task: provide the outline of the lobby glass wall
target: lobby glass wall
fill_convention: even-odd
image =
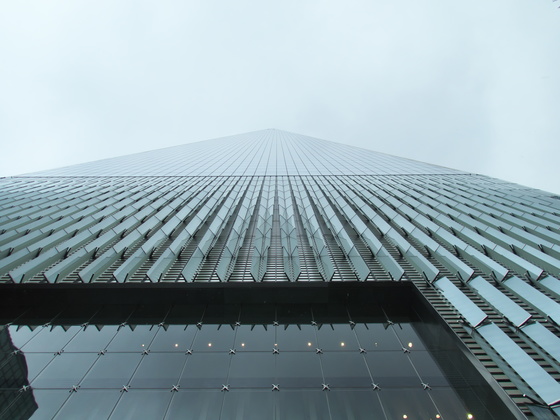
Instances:
[[[2,419],[345,419],[498,419],[503,409],[492,400],[485,381],[477,377],[475,368],[462,360],[460,369],[452,362],[461,352],[444,326],[419,305],[405,309],[407,298],[398,306],[388,299],[386,304],[345,304],[328,302],[317,304],[283,304],[109,305],[52,306],[20,308],[23,312],[11,320],[3,314],[1,368]]]

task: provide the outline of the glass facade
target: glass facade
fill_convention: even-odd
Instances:
[[[503,418],[504,409],[511,418],[555,418],[560,415],[560,247],[560,197],[507,182],[277,130],[267,130],[9,178],[0,178],[0,288],[3,311],[3,377],[0,418],[449,418]],[[372,294],[379,285],[407,285],[400,298],[416,309],[398,311]],[[333,289],[345,294],[358,285],[382,310],[363,311],[364,302],[352,305],[333,296]],[[188,311],[201,310],[196,322],[172,315],[189,301]],[[82,299],[93,311],[78,310],[71,318],[65,305]],[[460,363],[474,375],[456,382],[452,364]],[[270,310],[246,311],[243,304],[270,301]],[[439,335],[455,346],[453,351],[438,352]],[[482,378],[490,404],[478,390]],[[334,305],[322,318],[322,305]],[[355,311],[366,313],[358,323]]]
[[[451,370],[442,360],[461,351],[445,329],[420,305],[406,306],[392,303],[406,290],[401,287],[391,293],[396,296],[383,300],[387,306],[380,306],[372,295],[364,302],[293,305],[289,303],[231,305],[163,305],[163,318],[149,318],[149,305],[140,309],[127,305],[120,306],[123,313],[116,314],[113,305],[56,306],[57,315],[42,325],[28,307],[23,315],[8,322],[12,309],[2,311],[4,326],[0,332],[3,342],[0,366],[3,401],[0,418],[21,419],[65,418],[196,419],[206,418],[225,419],[267,418],[274,419],[312,418],[319,419],[465,418],[475,412],[478,419],[496,419],[505,408],[496,406],[500,402],[484,401],[480,388],[490,388],[471,365]],[[419,325],[431,325],[429,335]],[[376,294],[365,287],[359,294]],[[357,291],[345,290],[349,297]],[[447,341],[433,338],[447,336]],[[182,318],[186,323],[173,323]]]

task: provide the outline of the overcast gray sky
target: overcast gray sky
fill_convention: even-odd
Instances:
[[[277,128],[468,171],[485,174],[560,194],[560,10],[553,0],[337,0],[195,0],[5,1],[0,3],[0,177],[267,128]]]

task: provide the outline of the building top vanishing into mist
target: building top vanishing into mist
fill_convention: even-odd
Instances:
[[[0,285],[2,316],[0,371],[0,418],[208,418],[227,419],[256,418],[365,418],[452,419],[555,418],[560,416],[560,197],[503,181],[281,131],[266,130],[19,176],[0,179]]]

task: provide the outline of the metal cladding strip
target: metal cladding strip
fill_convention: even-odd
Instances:
[[[17,231],[9,231],[1,234],[0,235],[0,246],[1,246],[11,241],[13,241],[25,235],[28,232],[24,231],[19,232]],[[10,248],[11,247],[3,247],[1,252],[0,253],[0,258],[2,258],[10,253],[11,253]]]
[[[420,229],[420,228],[416,227],[411,231],[407,233],[425,247],[429,254],[436,259],[445,267],[460,279],[467,282],[474,274],[474,270],[450,252],[444,247],[440,245],[426,234]]]
[[[457,223],[449,223],[456,234],[462,238],[469,239],[474,243],[480,245],[483,251],[495,259],[509,265],[513,265],[516,269],[529,274],[531,278],[537,278],[542,274],[542,270],[505,249],[502,248],[485,238],[484,239],[479,235],[462,226]],[[420,217],[424,218],[419,222],[430,227],[432,233],[440,233],[439,239],[462,250],[462,244],[458,244],[449,234],[442,234],[442,228],[435,228],[435,224],[428,220],[423,216]],[[492,229],[471,218],[447,208],[446,210],[455,214],[455,219],[459,220],[468,226],[473,227],[480,233],[480,229]],[[478,254],[478,259],[488,267],[488,259]],[[496,276],[496,278],[498,273],[503,274],[503,270],[495,267],[490,267]]]
[[[130,256],[112,273],[113,279],[120,283],[125,282],[150,256],[154,249],[167,239],[166,234],[159,229],[155,234]]]
[[[279,181],[281,185],[278,192],[279,194],[278,198],[279,208],[280,232],[282,247],[284,272],[290,281],[296,281],[301,274],[301,268],[299,258],[297,234],[292,197],[290,186],[287,180],[281,179]]]
[[[537,278],[542,274],[542,270],[517,256],[511,252],[497,245],[471,230],[469,226],[465,226],[457,222],[446,215],[443,211],[451,211],[450,207],[442,207],[442,204],[434,200],[430,203],[430,199],[418,199],[436,208],[439,213],[431,216],[440,226],[436,228],[437,224],[430,222],[427,227],[431,234],[435,234],[440,239],[452,244],[459,255],[489,274],[499,279],[503,279],[508,275],[509,271],[494,261],[496,260],[508,265],[511,265],[518,270],[529,275],[533,278]],[[475,248],[462,241],[466,239],[479,246],[484,254]],[[444,226],[452,229],[454,234],[461,239],[450,236]]]
[[[79,233],[75,233],[71,238],[39,255],[34,259],[25,263],[8,274],[13,281],[23,282],[32,277],[56,262],[57,262],[57,259],[53,259],[56,254],[59,259],[64,258],[72,251],[78,249],[93,238],[97,232],[88,229]]]
[[[364,281],[370,275],[370,271],[367,265],[355,247],[353,242],[347,233],[331,206],[320,187],[312,180],[308,180],[308,191],[312,191],[313,195],[310,197],[315,200],[315,205],[321,214],[326,225],[332,233],[339,247],[343,250],[348,261],[359,281]]]
[[[478,327],[489,317],[473,302],[456,286],[447,278],[443,277],[433,283],[443,294],[445,297],[474,329]]]
[[[540,323],[536,322],[525,325],[520,330],[527,335],[531,340],[543,349],[558,362],[560,362],[560,338],[553,333]]]
[[[444,228],[435,224],[436,223],[424,221],[427,225],[426,228],[430,234],[430,236],[434,236],[441,241],[450,244],[458,255],[477,267],[484,272],[502,281],[509,273],[509,270],[505,268],[475,248],[469,245],[459,238],[451,234]]]
[[[313,251],[318,270],[324,280],[329,281],[334,277],[334,267],[321,230],[318,223],[310,202],[302,183],[301,178],[296,178],[294,181],[296,194],[294,194],[297,205],[297,210],[299,213],[310,244]]]
[[[228,281],[233,272],[238,255],[244,239],[247,234],[248,226],[254,212],[259,193],[262,183],[262,178],[259,179],[255,178],[247,188],[247,192],[241,204],[240,210],[232,228],[230,232],[216,269],[216,273],[220,281]]]
[[[91,228],[92,236],[97,238],[45,271],[43,275],[47,281],[52,283],[57,282],[76,269],[82,264],[94,257],[99,250],[104,248],[117,237],[124,233],[128,224],[123,222],[119,224],[118,220],[121,220],[134,209],[128,208],[120,211],[104,219],[99,223]]]
[[[54,223],[65,217],[67,221],[73,222],[80,217],[91,214],[97,210],[92,206],[68,206],[68,203],[63,203],[64,207],[58,206],[49,207],[49,208],[38,211],[32,216],[24,216],[20,219],[17,219],[10,223],[2,225],[2,229],[8,231],[8,230],[27,231],[34,229],[30,223],[36,223],[40,229],[40,227],[51,228],[47,223]],[[46,220],[41,220],[46,217]]]
[[[553,378],[536,362],[497,326],[494,323],[478,327],[477,331],[514,370],[535,392],[549,407],[560,403],[560,384]]]
[[[35,222],[40,225],[36,228],[39,228],[61,218],[56,213],[63,210],[56,207],[54,207],[42,212],[35,217],[27,216],[23,216],[7,223],[3,223],[1,226],[2,232],[6,233],[12,231],[20,232],[24,232],[34,229],[28,226]]]
[[[13,282],[20,283],[24,282],[47,267],[64,257],[67,253],[68,249],[57,247],[53,247],[44,252],[42,252],[35,258],[27,262],[9,273],[9,276]]]
[[[248,182],[248,178],[243,178],[233,185],[228,186],[227,196],[223,202],[208,229],[199,242],[194,252],[182,270],[182,274],[187,282],[193,281],[201,265],[214,245],[229,219],[235,211],[240,200],[243,196],[245,192],[245,186]]]
[[[48,249],[53,247],[63,241],[72,237],[76,231],[61,230],[53,233],[51,235],[35,243],[31,246],[14,253],[5,258],[0,261],[0,274],[4,274],[9,271],[14,269],[27,261],[29,261],[39,256],[43,249]],[[12,281],[20,281],[19,276],[17,279]]]
[[[532,228],[526,228],[536,235],[538,235],[541,237],[546,238],[552,242],[553,244],[551,248],[556,255],[560,254],[560,240],[560,233],[557,233],[542,227],[536,227]]]
[[[535,249],[528,245],[520,246],[520,247],[513,245],[512,249],[515,254],[519,255],[525,259],[532,262],[536,265],[542,268],[551,274],[556,276],[560,275],[560,260],[553,256],[547,254],[543,251]],[[558,252],[553,251],[555,255]]]
[[[525,223],[510,214],[498,213],[481,214],[480,212],[467,208],[464,212],[470,211],[469,216],[486,224],[494,228],[493,234],[501,238],[502,242],[500,244],[505,247],[510,246],[507,242],[507,238],[511,239],[513,247],[524,249],[533,256],[533,251],[526,248],[530,247],[538,252],[544,250],[556,259],[560,257],[560,249],[554,245],[560,241],[560,235],[539,227]],[[528,254],[525,258],[531,258]],[[539,253],[534,256],[538,258]],[[498,235],[498,231],[502,236]]]
[[[374,235],[369,227],[365,230],[357,228],[363,232],[358,232],[362,237],[383,268],[389,273],[390,277],[396,280],[400,280],[404,274],[404,270],[394,259]],[[345,194],[349,199],[355,205],[368,221],[371,226],[383,236],[391,229],[390,225],[365,202],[350,189],[342,187],[340,192]],[[348,210],[353,213],[350,223],[353,224],[355,229],[358,224],[361,220],[354,210]]]
[[[469,280],[474,273],[474,270],[450,252],[427,235],[419,226],[421,226],[427,229],[427,226],[434,226],[432,222],[423,215],[410,208],[406,198],[405,194],[400,193],[401,199],[405,202],[402,202],[393,197],[387,197],[388,201],[399,211],[405,214],[414,224],[405,219],[402,215],[395,213],[392,219],[400,228],[404,232],[406,236],[410,236],[418,241],[427,250],[428,254],[438,260],[443,265],[459,278],[465,281]],[[453,248],[453,243],[443,240],[441,241]],[[397,195],[397,189],[393,192]]]
[[[550,276],[547,276],[539,281],[538,284],[539,284],[550,292],[551,292],[558,297],[560,297],[560,280]]]
[[[381,214],[388,220],[392,220],[399,215],[390,206],[386,204],[370,191],[371,187],[376,185],[361,184],[365,187],[362,195],[365,201],[371,204],[377,208],[377,215],[371,220],[379,229],[382,234],[386,236],[389,240],[397,249],[400,254],[408,260],[410,264],[424,276],[430,282],[435,280],[439,274],[439,270],[418,251],[395,229],[382,219]],[[381,194],[381,190],[377,190],[377,193]]]
[[[18,238],[11,241],[5,246],[0,249],[0,258],[6,257],[14,253],[30,246],[36,241],[42,240],[52,234],[52,231],[45,231],[38,230],[30,232],[24,235],[22,234]],[[12,235],[10,236],[18,235],[17,231],[11,231]]]
[[[538,290],[531,285],[516,277],[512,277],[502,283],[502,284],[532,306],[539,312],[548,317],[558,325],[560,325],[560,304],[555,301]]]
[[[48,209],[43,209],[41,206],[42,203],[48,202],[50,207],[54,207],[51,211],[59,211],[68,206],[68,201],[72,200],[74,194],[67,195],[63,195],[63,199],[55,199],[47,200],[45,197],[39,200],[35,200],[31,198],[29,200],[19,203],[16,208],[6,210],[0,218],[0,223],[13,219],[12,215],[17,212],[18,216],[27,216],[31,215],[32,219],[34,215]],[[59,195],[64,194],[65,191],[60,190],[55,192],[53,195]]]
[[[124,253],[130,248],[134,246],[155,228],[160,225],[163,219],[168,215],[171,210],[165,207],[158,212],[156,209],[164,204],[165,200],[156,199],[154,202],[149,204],[137,213],[131,216],[121,224],[120,229],[123,229],[123,236],[128,230],[132,231],[110,249],[106,251],[78,273],[78,277],[84,282],[92,282],[103,273],[106,269],[120,258],[124,258]]]
[[[401,200],[407,204],[399,203],[398,210],[405,214],[413,223],[409,222],[399,215],[397,221],[401,223],[407,234],[414,238],[425,247],[429,254],[465,282],[470,279],[474,273],[474,270],[450,252],[443,246],[438,243],[425,233],[423,229],[430,233],[430,227],[436,230],[440,228],[432,222],[424,214],[412,209],[421,205],[418,201],[402,193]],[[452,235],[444,235],[437,238],[444,244],[452,248],[458,243]]]
[[[188,212],[184,210],[180,210],[172,217],[158,230],[154,232],[147,241],[128,258],[113,273],[113,277],[117,282],[122,283],[126,281],[138,268],[143,265],[148,258],[150,258],[155,249],[170,236],[173,231],[182,223]],[[175,193],[168,198],[172,200],[154,216],[162,223],[165,221],[169,214],[181,208],[186,201],[191,196],[191,192],[185,192],[178,197],[174,197]]]
[[[329,191],[333,199],[332,202],[336,205],[338,209],[344,216],[347,222],[354,230],[367,246],[390,277],[395,280],[400,280],[404,274],[402,267],[393,259],[373,233],[346,201],[339,191],[333,189]],[[335,180],[331,180],[331,183],[336,184],[339,188],[343,187]]]
[[[543,273],[543,268],[553,272],[556,272],[560,266],[560,262],[552,257],[545,254],[541,251],[517,240],[511,236],[493,227],[495,219],[489,216],[469,218],[464,217],[465,215],[455,210],[461,206],[455,206],[455,209],[446,209],[456,220],[458,219],[467,227],[475,230],[477,233],[470,233],[464,230],[458,230],[471,239],[474,244],[483,244],[482,236],[487,240],[484,245],[491,257],[497,260],[513,266],[516,270],[527,274],[533,279],[538,279]],[[508,224],[502,223],[500,229],[505,229],[512,228]],[[513,253],[508,250],[512,249]]]
[[[184,248],[192,238],[214,211],[218,203],[222,200],[224,195],[231,189],[231,179],[228,184],[214,178],[211,183],[205,185],[203,189],[198,190],[195,195],[180,212],[186,212],[187,216],[192,218],[185,227],[169,246],[150,268],[147,272],[148,278],[153,282],[159,281],[177,259]]]
[[[517,327],[520,327],[525,324],[531,317],[531,315],[503,293],[483,278],[479,276],[470,281],[468,285],[475,289],[479,295],[489,303],[508,319],[511,323]]]
[[[251,267],[250,271],[251,275],[255,281],[262,281],[266,271],[268,259],[268,252],[271,244],[272,224],[274,208],[275,192],[275,185],[272,185],[272,179],[268,177],[265,181],[265,185],[261,194],[260,208],[257,217],[257,222],[254,235]]]

